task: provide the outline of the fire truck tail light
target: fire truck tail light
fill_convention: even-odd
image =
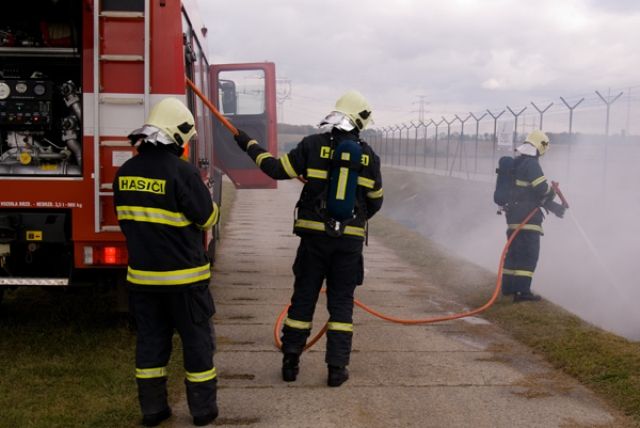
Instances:
[[[118,256],[117,258],[118,249],[115,247],[104,247],[103,250],[103,260],[105,264],[116,264],[117,262]]]
[[[88,265],[92,265],[93,263],[93,247],[89,246],[85,246],[84,249],[84,264]]]
[[[85,246],[83,252],[85,265],[126,265],[127,263],[128,255],[125,247],[115,246]]]

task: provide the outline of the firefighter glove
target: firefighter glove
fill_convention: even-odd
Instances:
[[[545,203],[544,207],[555,215],[560,218],[563,218],[566,209],[564,206],[553,201],[549,201]]]
[[[233,136],[236,142],[241,149],[246,152],[247,149],[251,142],[256,143],[256,141],[242,130],[238,129],[238,134]]]

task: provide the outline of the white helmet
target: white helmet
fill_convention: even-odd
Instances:
[[[540,130],[535,130],[530,133],[526,136],[525,142],[530,144],[536,148],[540,156],[544,155],[544,154],[548,149],[550,140],[546,134]]]
[[[359,130],[364,130],[371,119],[372,110],[369,104],[362,94],[354,90],[350,90],[340,97],[335,104],[335,111],[345,114]]]
[[[143,127],[134,131],[129,135],[129,139],[134,143],[141,138],[145,138],[145,140],[155,144],[159,143],[167,145],[172,144],[176,144],[181,147],[196,135],[195,122],[193,115],[183,102],[176,98],[168,97],[155,104],[151,110],[147,119]]]

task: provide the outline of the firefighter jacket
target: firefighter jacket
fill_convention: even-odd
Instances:
[[[325,234],[327,221],[331,221],[322,206],[326,201],[332,159],[332,152],[336,144],[336,133],[340,131],[335,130],[331,132],[307,136],[288,153],[276,159],[253,140],[248,144],[247,152],[264,173],[275,179],[289,179],[301,176],[306,180],[297,205],[297,213],[294,223],[294,232],[299,235],[306,234]],[[358,173],[355,207],[355,217],[344,226],[343,236],[364,240],[367,221],[381,208],[383,200],[383,192],[379,158],[365,141],[360,141],[363,153],[360,161],[362,166]]]
[[[506,211],[506,217],[509,231],[516,229],[519,225],[533,209],[542,206],[547,199],[553,199],[554,193],[545,176],[539,163],[538,157],[526,155],[519,155],[514,162],[514,173],[515,185],[512,194],[511,200]],[[521,229],[543,233],[542,225],[543,217],[542,211],[538,210],[524,227]]]
[[[113,184],[116,214],[122,231],[126,237],[129,257],[127,279],[133,287],[143,289],[174,289],[184,287],[210,279],[210,263],[204,248],[203,232],[217,223],[219,211],[197,169],[189,163],[179,158],[179,154],[170,146],[156,146],[144,142],[139,149],[139,154],[130,159],[119,168]]]

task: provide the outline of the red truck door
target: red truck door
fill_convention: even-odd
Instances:
[[[223,115],[235,126],[254,138],[268,151],[277,157],[277,128],[276,105],[275,65],[271,63],[251,63],[247,64],[232,64],[214,65],[210,67],[211,79],[211,90],[210,99]],[[230,132],[216,120],[214,126],[214,164],[228,175],[237,188],[277,188],[276,181],[261,172],[254,162],[236,145]]]

